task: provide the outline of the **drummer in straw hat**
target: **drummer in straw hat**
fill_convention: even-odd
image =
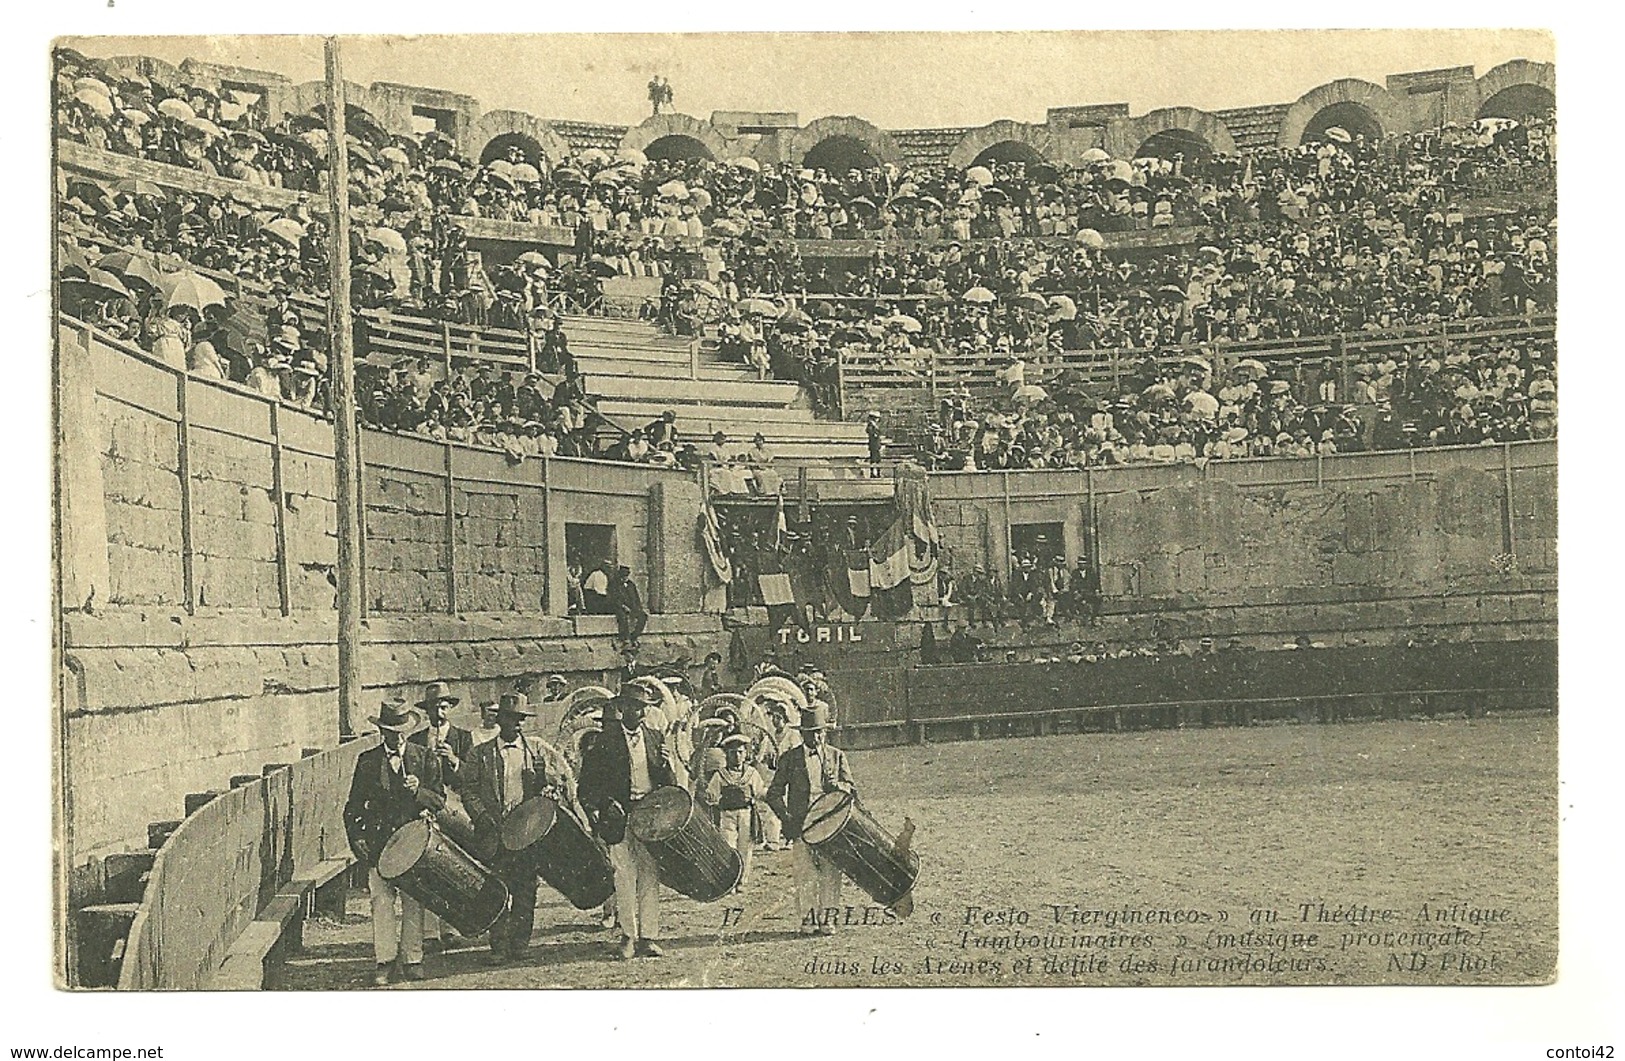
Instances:
[[[646,712],[661,701],[661,693],[655,684],[629,680],[603,708],[603,730],[582,762],[581,799],[598,838],[607,844],[614,875],[616,913],[624,936],[619,952],[624,960],[640,955],[658,959],[663,952],[659,945],[659,882],[653,853],[626,828],[627,816],[634,804],[661,786],[689,787],[686,772],[672,753],[661,730],[645,723]]]
[[[802,931],[828,935],[834,932],[825,912],[840,905],[841,872],[800,838],[809,806],[822,794],[834,791],[856,793],[855,784],[845,754],[827,743],[828,706],[816,700],[801,714],[798,726],[802,743],[782,755],[765,798],[782,821],[784,834],[792,840],[792,867],[798,907],[802,912]]]
[[[368,869],[375,962],[374,983],[380,987],[390,982],[392,972],[403,980],[423,980],[424,910],[420,904],[381,876],[376,866],[379,855],[395,831],[419,816],[430,818],[444,806],[445,798],[440,765],[426,746],[409,742],[406,736],[423,726],[423,714],[400,702],[384,703],[378,716],[369,720],[381,733],[382,743],[359,754],[343,816],[349,842],[357,857]]]
[[[475,746],[461,774],[459,787],[484,852],[497,852],[494,861],[513,897],[509,909],[491,926],[491,964],[522,958],[532,935],[538,881],[533,868],[520,869],[503,857],[500,833],[505,815],[528,799],[546,795],[558,803],[561,810],[586,820],[576,800],[576,780],[565,758],[542,741],[521,731],[524,721],[532,717],[528,699],[523,693],[508,693],[501,696],[497,709],[497,739]]]

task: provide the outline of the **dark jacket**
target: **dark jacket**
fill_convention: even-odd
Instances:
[[[631,805],[631,776],[630,755],[624,728],[617,722],[612,721],[583,759],[578,790],[579,801],[598,834],[609,842],[620,842],[613,836]],[[688,787],[686,772],[676,760],[660,731],[646,725],[642,728],[644,749],[652,788],[669,786]]]
[[[419,816],[423,810],[438,812],[445,804],[444,783],[437,759],[430,756],[424,746],[405,741],[402,745],[403,764],[406,773],[418,778],[420,785],[416,793],[409,792],[401,777],[388,768],[386,748],[381,744],[364,752],[358,757],[344,813],[346,834],[358,859],[369,866],[375,866],[379,853],[396,830]]]
[[[782,823],[784,835],[791,839],[799,839],[808,808],[818,795],[843,789],[855,792],[855,784],[845,754],[838,749],[825,744],[819,749],[821,786],[815,794],[812,789],[806,766],[806,745],[798,744],[782,754],[765,798]]]
[[[449,725],[445,742],[459,762],[457,770],[445,770],[445,780],[457,788],[462,771],[466,771],[469,759],[475,746],[472,733],[467,730]],[[429,730],[425,728],[410,735],[407,741],[421,746],[428,747]]]
[[[504,790],[505,781],[501,758],[502,739],[498,737],[476,746],[462,767],[460,790],[465,806],[480,831],[489,832],[500,826],[509,800]],[[567,762],[560,753],[536,737],[521,734],[520,745],[523,750],[522,789],[511,802],[515,805],[552,790],[557,802],[570,809],[577,793],[575,779]]]

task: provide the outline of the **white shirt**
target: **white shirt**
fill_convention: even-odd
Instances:
[[[520,739],[510,744],[505,742],[500,743],[499,748],[503,772],[503,787],[504,811],[511,809],[523,800],[523,774],[525,755]]]
[[[809,749],[804,756],[804,760],[809,778],[809,789],[810,797],[815,800],[823,792],[821,757]]]
[[[653,788],[645,749],[643,728],[640,726],[637,730],[627,734],[627,743],[630,761],[630,797],[635,800],[647,795]]]

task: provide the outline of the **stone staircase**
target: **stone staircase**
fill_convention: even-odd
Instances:
[[[648,322],[572,315],[564,319],[564,327],[588,392],[599,396],[599,411],[620,428],[640,427],[670,410],[677,414],[678,439],[704,447],[718,430],[726,433],[730,441],[746,444],[759,432],[780,460],[793,463],[862,461],[867,453],[864,425],[816,418],[798,383],[757,379],[754,371],[739,363],[722,360],[712,339],[691,340],[668,335]]]

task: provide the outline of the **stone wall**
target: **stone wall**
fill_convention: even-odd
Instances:
[[[1061,524],[1062,549],[1070,564],[1087,555],[1098,563],[1107,607],[1116,611],[1252,607],[1556,589],[1556,450],[1549,442],[1510,445],[1408,453],[1351,454],[1316,460],[1265,460],[1055,472],[933,476],[937,518],[952,569],[961,577],[978,564],[1007,578],[1011,524]]]
[[[65,784],[66,857],[71,868],[99,855],[145,845],[147,823],[180,817],[185,793],[225,788],[234,774],[258,774],[264,764],[296,760],[303,748],[333,746],[338,738],[334,620],[327,616],[185,615],[172,610],[120,609],[97,615],[65,615],[62,767]],[[361,668],[367,685],[362,704],[369,715],[394,694],[418,694],[427,680],[450,679],[466,703],[493,700],[526,673],[564,673],[574,685],[603,683],[618,671],[622,660],[613,643],[614,621],[605,617],[570,619],[498,616],[476,619],[441,617],[367,619]],[[653,661],[688,659],[698,664],[710,651],[726,651],[728,642],[718,617],[654,616],[643,640],[643,657]],[[549,738],[560,719],[543,711],[533,731]]]

